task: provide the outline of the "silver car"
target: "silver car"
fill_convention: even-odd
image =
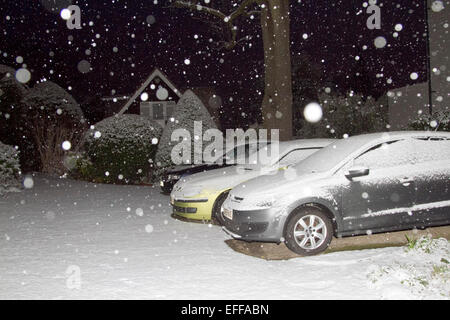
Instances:
[[[339,140],[317,152],[298,164],[274,175],[259,177],[236,186],[222,205],[221,212],[224,222],[224,230],[235,238],[248,241],[285,242],[288,248],[301,255],[311,255],[324,251],[328,246],[333,236],[349,236],[450,224],[450,132],[409,132],[403,131],[361,135]]]

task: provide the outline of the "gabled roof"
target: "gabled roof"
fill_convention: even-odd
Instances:
[[[130,99],[131,96],[129,95],[115,95],[113,96],[102,97],[101,100],[104,101],[111,101],[115,99],[118,100],[126,100]]]
[[[177,96],[181,98],[182,94],[181,93],[173,84],[158,68],[155,68],[153,72],[151,74],[138,90],[136,91],[122,108],[119,112],[118,115],[122,115],[123,113],[127,111],[130,106],[153,80],[157,77],[161,79]]]

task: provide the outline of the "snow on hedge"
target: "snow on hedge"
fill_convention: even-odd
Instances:
[[[91,143],[108,140],[115,142],[121,142],[124,140],[129,140],[133,142],[138,139],[140,143],[147,145],[155,144],[153,139],[158,139],[162,132],[161,126],[156,122],[148,118],[134,114],[124,114],[122,115],[116,115],[105,119],[92,126],[87,135],[86,136],[86,142]]]
[[[167,126],[164,129],[155,159],[157,167],[157,176],[163,173],[165,169],[173,165],[171,154],[172,148],[180,142],[176,141],[171,141],[171,136],[174,131],[181,128],[188,130],[191,136],[191,143],[196,138],[194,134],[194,121],[202,121],[202,132],[212,128],[217,129],[217,125],[213,120],[210,114],[202,102],[191,90],[187,90],[177,103],[173,118],[169,119]],[[191,162],[194,158],[194,148],[192,143],[191,146]],[[197,138],[202,139],[202,137],[198,137]]]
[[[88,131],[85,137],[84,146],[86,152],[92,165],[87,178],[103,182],[124,182],[129,183],[138,182],[142,179],[148,178],[159,139],[162,133],[162,129],[159,124],[148,118],[133,114],[126,114],[109,117],[99,122]]]
[[[17,190],[20,186],[20,174],[19,153],[14,147],[4,144],[0,142],[0,195],[4,193],[9,191],[13,191]]]

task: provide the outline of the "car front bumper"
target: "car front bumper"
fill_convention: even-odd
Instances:
[[[211,196],[206,197],[202,197],[189,199],[174,199],[171,203],[173,210],[173,214],[186,218],[196,220],[211,220],[212,216],[212,210],[217,196]]]
[[[279,210],[270,208],[266,209],[244,211],[233,210],[232,220],[223,215],[224,221],[223,230],[234,238],[241,240],[250,241],[273,242],[282,242],[285,221],[286,219],[285,215],[280,215]]]

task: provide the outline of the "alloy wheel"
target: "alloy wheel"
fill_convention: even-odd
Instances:
[[[314,250],[322,245],[326,238],[327,232],[327,228],[325,223],[322,218],[316,215],[307,215],[300,218],[297,222],[294,228],[293,232],[294,238],[296,242],[302,249],[309,250]]]

